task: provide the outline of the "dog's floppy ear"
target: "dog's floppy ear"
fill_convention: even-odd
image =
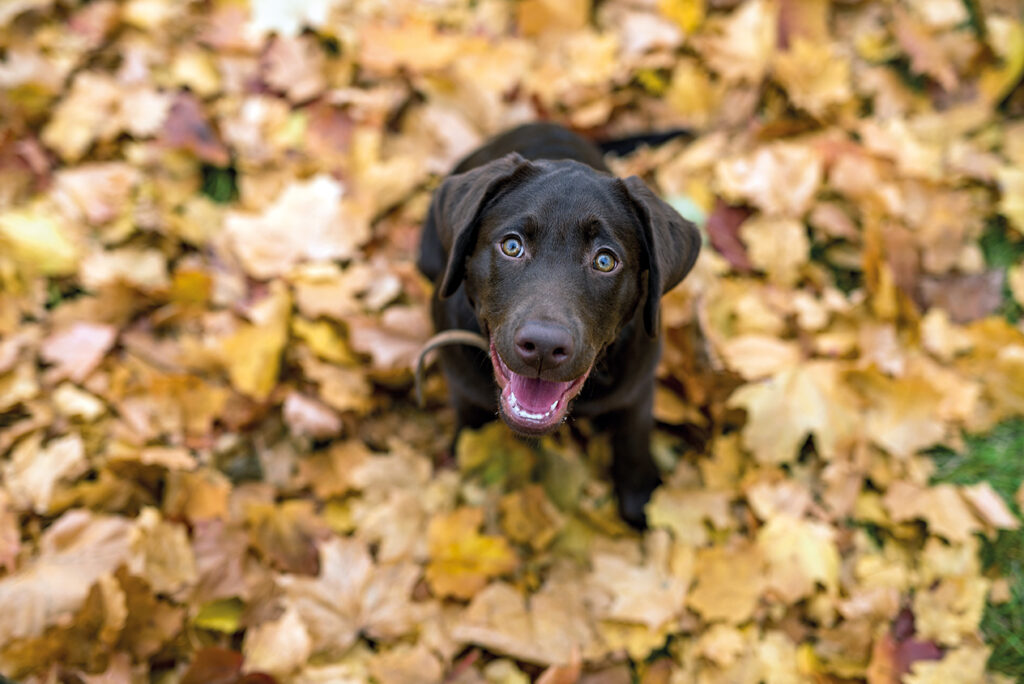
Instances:
[[[643,315],[645,329],[649,336],[655,336],[658,331],[658,313],[660,297],[678,284],[693,267],[701,246],[700,232],[693,223],[685,219],[669,205],[655,195],[639,177],[632,176],[622,181],[627,195],[631,201],[643,227],[643,266],[648,269],[647,291]]]
[[[447,261],[439,288],[441,298],[452,296],[464,278],[466,261],[475,244],[479,220],[487,205],[506,187],[524,174],[532,165],[518,153],[512,153],[463,173],[448,177],[433,195],[428,218],[436,232]]]

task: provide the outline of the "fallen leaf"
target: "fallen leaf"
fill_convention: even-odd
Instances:
[[[596,614],[601,619],[642,624],[651,630],[657,630],[668,622],[682,614],[687,590],[686,582],[653,565],[639,566],[619,557],[601,553],[592,559],[593,569],[589,579],[592,584],[611,597],[611,603]]]
[[[129,570],[136,576],[145,580],[153,590],[161,594],[178,595],[194,586],[198,578],[195,558],[184,526],[163,520],[160,514],[153,508],[146,508],[140,513],[132,533],[132,556],[128,564]]]
[[[816,592],[816,584],[820,583],[828,594],[835,595],[838,590],[840,563],[840,557],[832,528],[825,524],[799,519],[786,514],[780,514],[771,518],[758,532],[757,543],[760,553],[766,564],[765,588],[774,592],[786,603],[793,603],[803,598],[811,597]]]
[[[415,646],[401,645],[377,655],[368,666],[370,671],[377,681],[399,684],[421,684],[439,683],[443,681],[443,669],[437,657],[423,643]]]
[[[78,264],[81,249],[74,233],[62,217],[46,205],[39,203],[25,208],[0,212],[0,241],[16,260],[44,275],[60,276],[73,274]]]
[[[850,101],[854,93],[850,83],[851,71],[849,60],[829,44],[814,42],[803,37],[798,37],[789,44],[789,50],[777,54],[773,66],[774,76],[781,84],[794,104],[817,117],[822,117],[832,108]]]
[[[245,268],[252,276],[265,279],[283,275],[303,261],[325,261],[351,258],[369,236],[369,225],[343,198],[344,187],[329,176],[322,174],[305,181],[296,181],[288,185],[261,214],[230,212],[225,219],[225,230],[233,242],[235,252]]]
[[[85,446],[80,434],[72,433],[51,441],[44,447],[40,446],[41,436],[37,434],[22,441],[12,449],[9,461],[3,464],[1,469],[12,506],[22,510],[32,510],[38,513],[50,513],[51,503],[59,485],[85,473],[89,467],[85,452]]]
[[[338,415],[328,407],[318,401],[297,392],[291,392],[285,399],[282,409],[282,413],[285,421],[292,433],[299,436],[307,436],[316,439],[323,439],[337,435],[341,432],[342,424]]]
[[[259,400],[266,399],[277,384],[282,353],[287,340],[291,310],[291,300],[287,288],[281,283],[275,282],[271,288],[269,296],[251,309],[252,323],[243,324],[233,335],[223,341],[224,358],[232,384],[242,392]]]
[[[999,529],[1015,530],[1020,527],[1020,523],[1003,500],[988,482],[983,481],[976,484],[960,488],[960,492],[982,520],[989,526]]]
[[[723,159],[715,165],[715,177],[724,197],[732,203],[749,202],[767,215],[794,218],[800,217],[809,210],[823,179],[824,168],[822,155],[819,149],[808,143],[786,141],[761,146],[748,154]],[[744,6],[751,6],[756,3],[748,3]]]
[[[528,597],[507,583],[494,582],[478,593],[452,627],[452,635],[458,642],[481,645],[495,652],[529,662],[545,665],[565,665],[578,653],[587,658],[596,651],[600,652],[600,645],[593,631],[581,587],[571,582],[550,580],[536,593]]]
[[[739,81],[756,84],[762,79],[766,72],[777,43],[777,4],[765,0],[754,0],[744,3],[727,16],[717,16],[707,21],[697,46],[712,69],[729,81]]]
[[[419,567],[406,564],[375,566],[366,545],[359,540],[333,538],[320,546],[320,574],[315,578],[287,575],[279,577],[277,582],[285,594],[287,604],[296,611],[309,633],[314,653],[329,652],[342,653],[356,642],[361,630],[376,638],[398,637],[414,627],[409,601],[411,591],[420,574]]]
[[[287,676],[304,665],[312,653],[312,640],[296,609],[292,607],[286,610],[282,616],[272,621],[262,623],[251,629],[246,630],[242,648],[246,666],[251,669],[261,670],[274,675]]]
[[[483,520],[483,509],[464,507],[450,514],[436,517],[432,520],[428,529],[428,541],[430,552],[430,562],[426,569],[426,578],[436,595],[470,599],[483,588],[491,578],[511,572],[518,566],[518,558],[503,537],[479,534],[478,530]]]
[[[115,516],[101,516],[82,510],[74,510],[64,514],[42,534],[38,555],[18,571],[0,579],[0,602],[6,607],[5,616],[0,621],[0,642],[7,643],[14,639],[37,636],[47,627],[72,614],[81,606],[94,582],[104,575],[111,573],[130,557],[132,525],[128,519]]]
[[[716,530],[727,530],[733,522],[729,512],[730,496],[724,492],[660,487],[654,493],[646,508],[648,524],[653,529],[663,527],[671,531],[672,535],[677,541],[696,547],[702,546],[708,542],[710,538],[708,523]]]
[[[762,463],[783,463],[794,460],[808,435],[814,437],[815,445],[827,460],[852,441],[857,432],[860,421],[852,398],[842,386],[839,368],[829,362],[811,361],[802,365],[783,370],[767,380],[741,387],[729,399],[728,405],[747,409],[748,418],[742,434],[743,445]]]
[[[173,101],[164,121],[161,141],[170,148],[188,151],[200,160],[218,166],[227,166],[230,161],[229,152],[211,125],[198,99],[189,92],[180,92]]]
[[[731,547],[717,547],[698,549],[694,574],[697,579],[686,600],[687,605],[699,613],[706,620],[720,620],[735,624],[743,623],[752,616],[756,608],[764,586],[763,562],[757,546],[746,544],[737,544]]]

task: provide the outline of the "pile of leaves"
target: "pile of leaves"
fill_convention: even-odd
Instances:
[[[930,449],[956,455],[967,433],[983,434],[1024,411],[1024,92],[1024,27],[1018,0],[706,0],[190,0],[5,0],[0,18],[0,674],[24,682],[280,682],[621,683],[866,681],[872,684],[1013,681],[986,666],[993,648],[979,627],[986,606],[1024,600],[1019,563],[982,563],[984,540],[1017,535],[1024,488],[985,476],[939,483]],[[640,174],[706,231],[707,245],[693,274],[663,301],[664,349],[656,398],[655,455],[666,479],[648,506],[650,529],[640,535],[619,522],[607,477],[608,445],[590,425],[578,421],[534,445],[515,440],[499,422],[451,443],[453,422],[439,374],[429,375],[426,411],[412,403],[410,366],[429,329],[429,286],[413,267],[420,222],[439,177],[489,134],[537,117],[560,121],[597,139],[683,127],[691,134],[612,162],[618,174]]]

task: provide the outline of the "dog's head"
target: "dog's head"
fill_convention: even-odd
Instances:
[[[520,433],[539,434],[552,430],[564,418],[570,401],[577,395],[602,351],[618,337],[624,326],[639,316],[648,336],[657,335],[659,298],[686,276],[698,254],[701,239],[695,227],[652,193],[639,178],[618,179],[573,161],[528,161],[514,153],[447,179],[436,192],[431,209],[448,262],[439,287],[441,297],[451,297],[462,285],[489,341],[494,374],[501,391],[499,404],[505,421]]]

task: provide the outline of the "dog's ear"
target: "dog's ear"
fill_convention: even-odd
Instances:
[[[428,220],[433,224],[446,258],[444,274],[439,287],[440,297],[445,298],[455,293],[464,277],[466,261],[475,244],[479,221],[488,204],[496,198],[500,192],[522,177],[531,167],[530,163],[517,153],[512,153],[463,173],[448,177],[433,195]]]
[[[626,193],[633,205],[643,228],[642,239],[643,244],[642,266],[648,270],[646,299],[644,304],[643,319],[646,331],[651,338],[658,333],[658,319],[659,301],[662,295],[677,285],[693,267],[701,246],[700,232],[693,223],[685,219],[669,205],[655,195],[639,177],[633,176],[622,181]]]

